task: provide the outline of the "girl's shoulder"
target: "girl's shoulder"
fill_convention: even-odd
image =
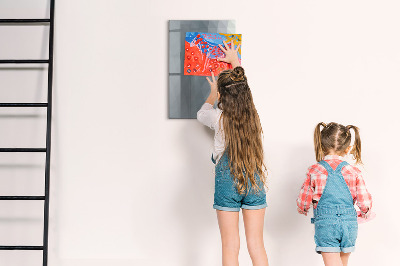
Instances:
[[[360,176],[362,173],[362,171],[355,165],[348,162],[348,164],[343,167],[342,172],[343,173],[350,174],[348,175]]]
[[[323,165],[318,162],[317,162],[307,168],[307,174],[311,175],[315,174],[319,175],[320,174],[328,174],[327,170],[326,169]],[[361,170],[356,166],[352,164],[348,163],[347,165],[343,166],[342,171],[342,172],[344,171],[355,175],[359,175],[361,174]]]
[[[316,162],[316,163],[308,167],[307,172],[308,175],[323,174],[327,174],[327,171],[326,170],[320,163]]]

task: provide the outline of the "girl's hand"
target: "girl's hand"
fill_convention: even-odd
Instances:
[[[224,47],[221,45],[219,45],[220,49],[225,53],[225,57],[223,58],[221,57],[216,59],[219,61],[221,61],[232,64],[233,69],[234,68],[240,65],[238,57],[238,51],[240,47],[240,43],[235,50],[234,46],[233,39],[230,44],[231,44],[231,47],[229,47],[227,43],[224,40],[223,42],[225,47]]]
[[[215,78],[213,71],[212,74],[212,80],[210,80],[207,76],[206,78],[209,84],[211,89],[210,94],[206,101],[206,103],[210,103],[211,105],[215,105],[214,104],[218,97],[218,89],[217,82]]]
[[[303,214],[303,215],[307,216],[307,212],[304,211],[299,208],[297,208],[297,210],[299,214]]]

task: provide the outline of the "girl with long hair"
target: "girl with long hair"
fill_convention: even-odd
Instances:
[[[244,70],[240,65],[238,58],[239,45],[236,50],[232,41],[229,46],[225,41],[223,46],[219,46],[226,55],[218,60],[232,64],[233,69],[222,71],[216,80],[212,72],[212,79],[207,78],[211,88],[210,94],[206,101],[197,114],[197,119],[203,124],[215,130],[214,141],[214,150],[211,158],[215,164],[215,188],[213,209],[216,209],[222,244],[222,266],[231,266],[238,265],[239,243],[239,210],[243,209],[243,217],[248,250],[254,266],[268,266],[268,261],[263,239],[263,233],[265,209],[267,205],[265,192],[266,176],[262,140],[262,129],[259,117],[253,101],[251,93]],[[212,107],[217,99],[218,101],[217,108]]]

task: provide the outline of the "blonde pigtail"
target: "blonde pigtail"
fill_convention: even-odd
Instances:
[[[350,153],[352,154],[354,159],[355,159],[357,164],[362,164],[361,155],[361,141],[358,127],[352,125],[348,125],[347,128],[348,130],[353,129],[355,133],[355,138],[354,145]]]
[[[314,146],[316,159],[318,162],[322,160],[324,156],[321,140],[321,131],[320,127],[323,126],[325,129],[326,125],[326,124],[322,122],[320,122],[316,127],[314,131]]]

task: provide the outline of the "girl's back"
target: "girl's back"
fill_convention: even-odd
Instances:
[[[224,42],[225,48],[220,46],[226,57],[219,60],[232,64],[233,69],[220,72],[217,82],[212,74],[212,80],[208,79],[212,91],[197,115],[198,120],[215,131],[214,140],[214,148],[212,159],[215,164],[215,184],[213,209],[216,209],[222,244],[222,257],[223,265],[238,265],[239,243],[239,212],[242,208],[248,250],[254,265],[268,266],[268,261],[263,240],[263,229],[265,210],[267,206],[265,190],[265,167],[263,159],[262,132],[261,124],[256,110],[243,68],[239,64],[237,53],[239,46],[235,49],[233,41],[230,46]],[[214,109],[213,105],[218,98],[218,108]]]
[[[297,200],[297,205],[300,213],[305,214],[312,204],[315,209],[319,201],[325,188],[328,175],[328,171],[319,163],[316,163],[308,168],[306,180],[304,182],[300,192],[300,195]],[[353,203],[356,203],[357,205],[363,213],[367,213],[372,206],[372,199],[366,188],[364,180],[361,172],[358,167],[348,164],[342,168],[341,173],[349,189],[353,199]],[[337,155],[327,155],[322,159],[327,162],[333,170],[336,170],[337,166],[344,161],[346,161],[344,157]]]
[[[299,196],[297,200],[298,212],[306,215],[312,205],[314,217],[310,221],[315,224],[315,233],[314,238],[316,246],[316,252],[322,255],[326,265],[347,265],[350,253],[354,251],[358,232],[357,213],[353,205],[357,203],[363,217],[370,216],[372,204],[372,199],[366,188],[361,172],[358,168],[348,163],[343,156],[352,153],[357,163],[361,163],[361,143],[358,128],[354,126],[345,126],[335,123],[330,123],[327,125],[323,123],[319,123],[316,127],[314,133],[314,144],[317,163],[308,168],[307,176],[301,188]],[[353,148],[350,144],[351,140],[351,128],[355,133],[355,139]],[[320,130],[321,125],[324,128]]]

